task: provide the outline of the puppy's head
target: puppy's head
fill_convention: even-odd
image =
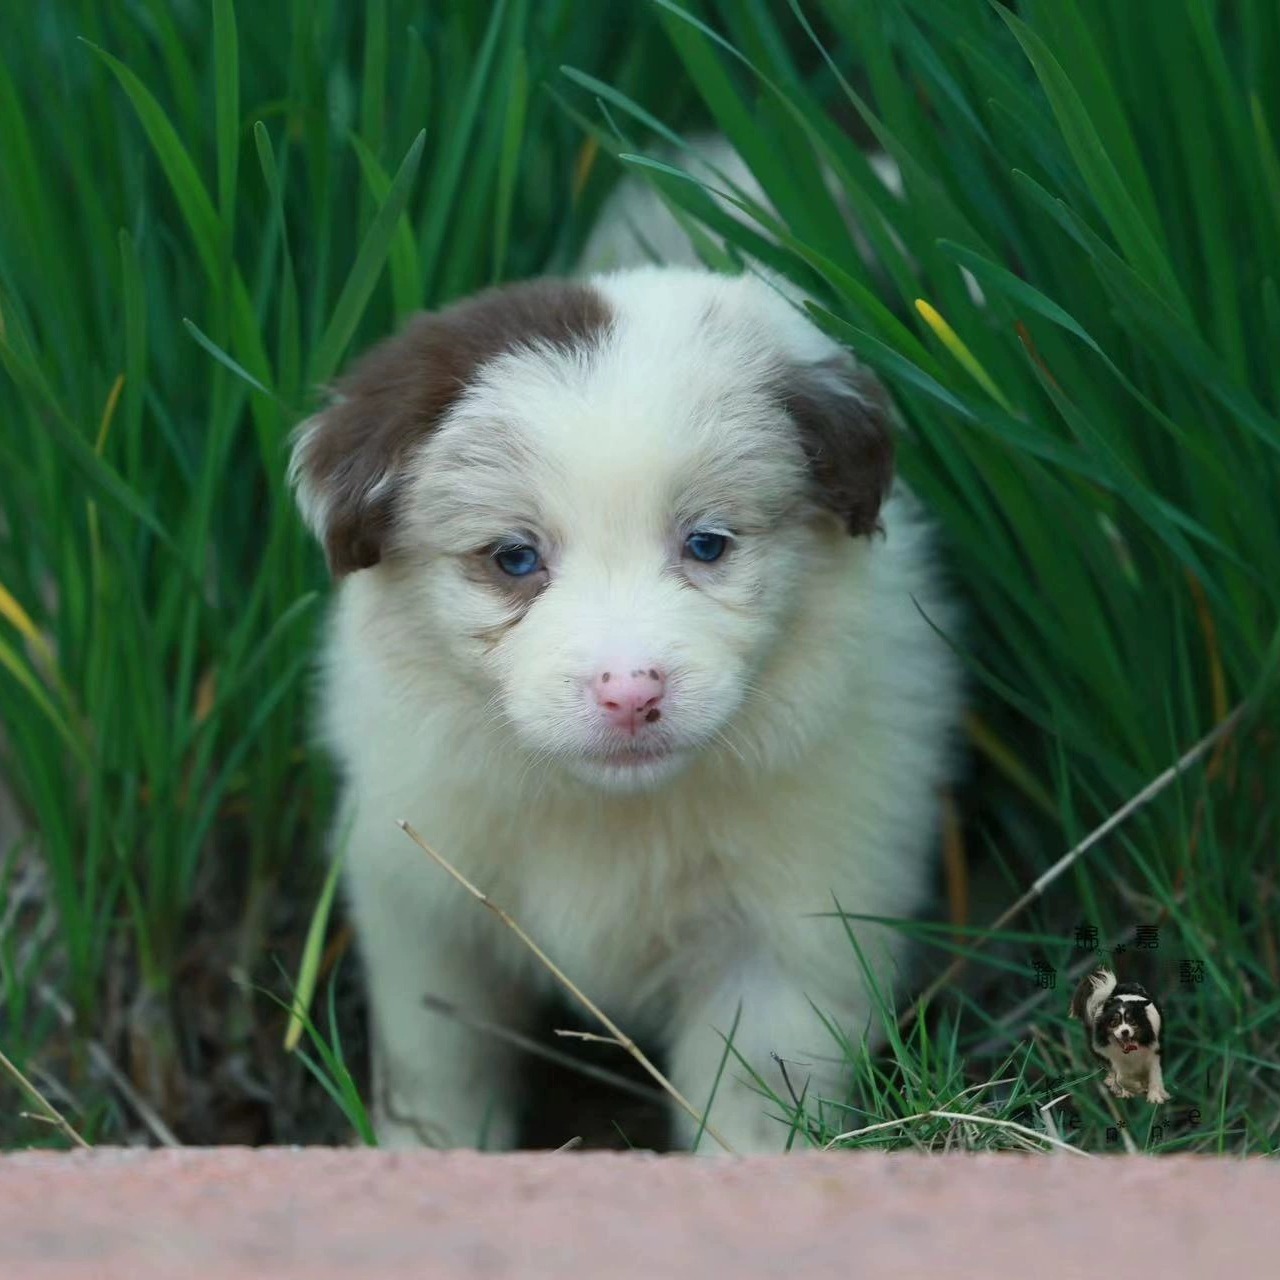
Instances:
[[[769,700],[768,665],[794,623],[801,599],[834,586],[823,582],[853,541],[873,534],[893,470],[886,401],[877,384],[768,286],[751,278],[649,268],[579,283],[540,281],[493,290],[423,317],[367,355],[338,386],[331,404],[299,428],[291,470],[304,516],[323,544],[335,577],[367,570],[381,579],[380,598],[426,663],[451,670],[453,692],[518,748],[602,786],[632,789],[656,784],[708,750],[734,753],[733,722],[746,701]]]
[[[1157,1042],[1161,1016],[1153,1002],[1145,996],[1129,994],[1111,998],[1103,1005],[1095,1025],[1095,1036],[1098,1049],[1117,1047],[1126,1054],[1153,1047]]]

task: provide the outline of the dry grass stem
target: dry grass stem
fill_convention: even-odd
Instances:
[[[39,1090],[1,1050],[0,1052],[0,1066],[9,1073],[22,1089],[39,1107],[45,1118],[59,1129],[75,1145],[87,1151],[91,1147]]]
[[[429,994],[423,997],[423,1004],[433,1011],[449,1017],[470,1028],[504,1041],[533,1056],[539,1057],[649,1103],[660,1103],[664,1100],[661,1092],[615,1072],[556,1050],[532,1037],[501,1024],[478,1017],[468,1010],[463,1010],[451,1002]],[[617,1044],[611,1037],[593,1037],[604,1043]]]
[[[1135,812],[1151,801],[1236,727],[1248,707],[1248,702],[1239,704],[1229,716],[1203,737],[1176,762],[1152,780],[1035,880],[1029,888],[988,927],[990,933],[998,932],[1036,900],[1080,858]],[[950,963],[900,1017],[899,1026],[902,1031],[911,1026],[925,1004],[951,983],[968,962],[969,957],[959,957]],[[986,939],[980,935],[972,940],[973,949],[981,948]]]
[[[612,1021],[551,959],[511,916],[474,885],[445,858],[429,846],[406,820],[398,820],[397,824],[415,844],[483,905],[496,915],[566,990],[595,1017],[600,1021],[617,1041],[679,1106],[727,1152],[733,1154],[732,1148],[647,1057],[635,1042]]]
[[[157,1112],[137,1090],[112,1059],[102,1044],[93,1038],[86,1041],[88,1054],[95,1067],[108,1079],[154,1137],[163,1147],[177,1148],[183,1145]],[[42,983],[37,988],[39,996],[55,1013],[67,1028],[71,1028],[73,1020],[70,1008],[52,988]]]
[[[587,1042],[621,1046],[621,1042],[612,1036],[602,1036],[595,1033],[570,1029],[556,1029],[555,1034],[560,1037],[579,1040]]]
[[[830,1150],[835,1144],[868,1134],[926,1119],[942,1119],[961,1124],[983,1125],[1003,1129],[1024,1138],[1088,1159],[1097,1158],[1092,1155],[1059,1139],[1013,1121],[943,1110],[928,1110],[892,1120],[880,1122],[837,1135],[826,1143],[822,1150]]]
[[[1008,1076],[982,1082],[965,1088],[952,1096],[953,1102],[969,1095],[981,1092],[991,1088],[1006,1084],[1017,1083],[1018,1077],[1014,1076]]]

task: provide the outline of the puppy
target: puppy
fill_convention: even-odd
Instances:
[[[1115,973],[1100,967],[1081,981],[1071,1003],[1070,1016],[1082,1020],[1088,1032],[1091,1050],[1111,1068],[1104,1082],[1115,1096],[1125,1098],[1144,1093],[1148,1101],[1156,1105],[1170,1100],[1162,1081],[1160,1036],[1162,1016],[1157,1004],[1139,983],[1118,984]]]
[[[344,775],[345,878],[372,1001],[376,1128],[383,1144],[513,1145],[520,1099],[516,1050],[423,1006],[428,994],[485,1021],[525,1028],[551,981],[510,934],[471,902],[395,826],[402,817],[515,917],[628,1032],[660,1041],[671,1081],[699,1110],[707,1105],[739,1010],[734,1049],[781,1096],[842,1097],[840,1041],[876,1033],[868,972],[891,990],[902,954],[901,932],[854,922],[865,971],[833,910],[905,918],[924,905],[961,689],[947,634],[954,623],[925,525],[910,495],[894,483],[888,400],[873,378],[763,280],[647,266],[572,282],[544,280],[498,288],[416,319],[357,363],[297,435],[290,471],[302,511],[338,580],[322,665],[322,732]],[[788,1131],[730,1055],[709,1120],[737,1152],[782,1150]],[[692,1140],[695,1124],[677,1111],[678,1140]]]

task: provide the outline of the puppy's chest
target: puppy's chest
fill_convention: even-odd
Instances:
[[[677,971],[694,966],[718,940],[738,927],[749,906],[749,892],[730,855],[697,830],[678,833],[642,824],[633,829],[603,831],[587,826],[559,832],[544,831],[522,840],[505,876],[513,913],[553,959],[594,996],[623,1007],[640,1005],[659,997]]]
[[[1145,1081],[1149,1073],[1154,1057],[1153,1049],[1142,1045],[1126,1054],[1119,1046],[1112,1044],[1102,1051],[1094,1050],[1109,1064],[1119,1077],[1127,1081]]]

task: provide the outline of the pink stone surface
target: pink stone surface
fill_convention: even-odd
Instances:
[[[596,1153],[490,1156],[462,1153],[220,1149],[155,1152],[27,1153],[0,1158],[0,1277],[4,1280],[248,1280],[378,1280],[405,1277],[608,1277],[680,1280],[684,1277],[975,1277],[1088,1278],[1119,1273],[1134,1277],[1280,1277],[1280,1249],[1271,1233],[1280,1217],[1280,1163],[1187,1157],[1082,1159],[1060,1156],[817,1155],[737,1160]]]

